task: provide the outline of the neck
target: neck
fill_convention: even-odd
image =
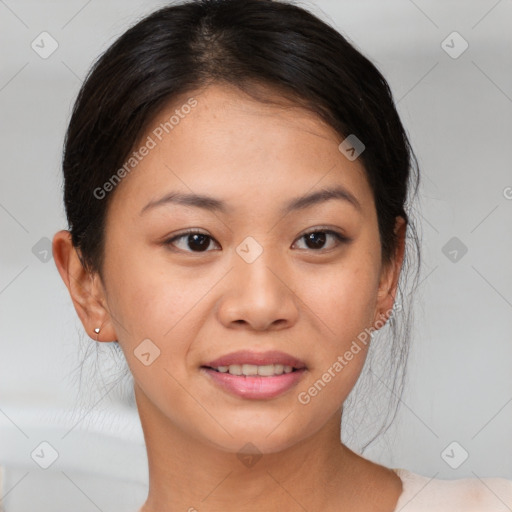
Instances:
[[[136,397],[147,449],[149,469],[149,492],[147,501],[140,512],[217,510],[241,512],[259,510],[270,512],[286,510],[338,510],[355,502],[357,485],[356,481],[360,482],[365,460],[343,445],[340,440],[341,409],[313,436],[277,453],[249,456],[228,452],[193,437],[179,428],[157,410],[136,386]]]

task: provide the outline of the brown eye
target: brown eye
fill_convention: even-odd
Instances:
[[[165,241],[164,244],[167,245],[177,245],[176,241],[184,239],[184,243],[182,245],[179,249],[185,252],[209,252],[208,249],[214,239],[208,235],[204,233],[197,231],[190,230]]]
[[[318,230],[308,232],[300,237],[299,240],[304,239],[307,245],[306,249],[310,249],[318,251],[326,248],[324,246],[330,235],[335,241],[335,244],[331,249],[336,247],[344,243],[350,242],[348,238],[341,234],[332,230],[320,230],[316,229]]]

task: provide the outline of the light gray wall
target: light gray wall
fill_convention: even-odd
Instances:
[[[423,237],[424,272],[419,290],[419,308],[412,338],[408,383],[399,415],[393,428],[367,455],[380,463],[442,478],[498,476],[512,478],[512,264],[512,30],[512,3],[507,1],[331,0],[301,2],[340,30],[379,67],[389,82],[418,158],[422,175],[421,200],[416,210]],[[83,330],[51,257],[49,243],[55,231],[66,227],[61,196],[60,159],[64,134],[73,100],[91,63],[132,22],[165,2],[134,0],[50,1],[0,0],[0,224],[1,228],[0,311],[0,464],[5,466],[3,490],[8,511],[17,512],[34,509],[28,504],[38,495],[40,512],[70,509],[63,504],[73,502],[73,510],[127,510],[144,501],[147,479],[142,434],[136,412],[126,404],[129,381],[107,392],[115,370],[108,348],[98,361],[99,374],[95,374],[95,356],[89,357],[84,372],[83,392],[78,399],[78,365],[87,350],[94,355],[94,344],[85,334],[82,345],[77,334]],[[60,458],[47,470],[41,469],[29,455],[45,440],[57,450]],[[56,51],[44,60],[31,48],[31,41],[51,49],[49,38],[42,44],[38,35],[45,30],[59,43]],[[445,246],[453,236],[468,252],[454,262]],[[455,31],[469,44],[465,52],[453,59],[463,43]],[[43,261],[45,248],[50,251],[50,261]],[[469,458],[460,464],[465,449]]]

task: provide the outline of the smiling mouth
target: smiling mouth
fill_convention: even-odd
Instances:
[[[224,373],[236,376],[247,377],[255,376],[270,377],[286,374],[298,371],[305,368],[296,368],[289,365],[275,364],[263,365],[241,364],[234,364],[227,366],[217,366],[219,367],[201,366],[204,368],[215,371],[219,373]]]

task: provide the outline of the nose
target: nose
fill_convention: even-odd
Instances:
[[[249,262],[235,254],[233,267],[226,277],[224,283],[223,292],[219,300],[217,312],[220,321],[228,328],[248,328],[258,331],[277,330],[291,327],[297,321],[299,312],[298,305],[300,301],[294,291],[291,273],[286,271],[284,262],[278,264],[276,256],[265,250],[255,261]]]

